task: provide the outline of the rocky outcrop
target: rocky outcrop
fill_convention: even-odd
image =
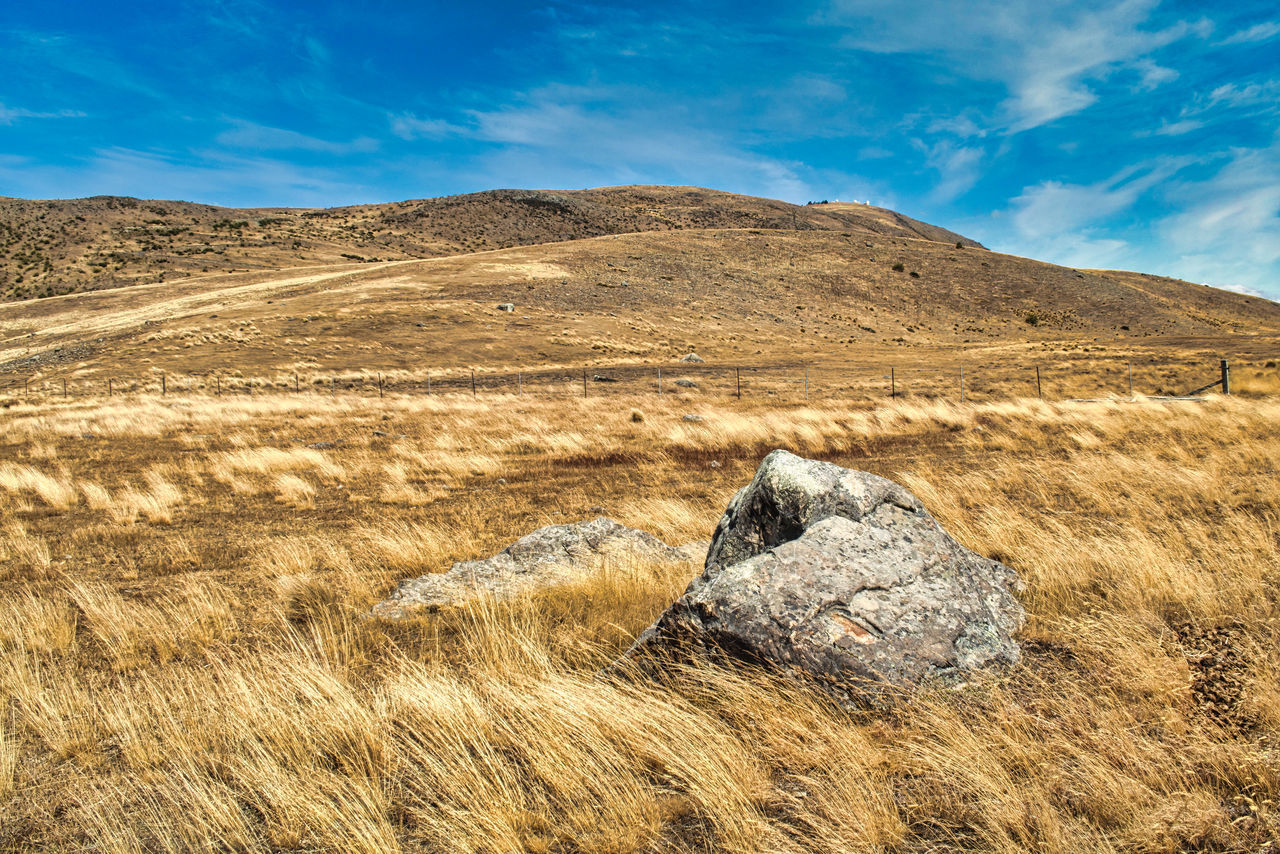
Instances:
[[[1024,621],[1024,611],[1012,593],[1019,581],[1009,567],[976,554],[957,543],[906,489],[881,477],[775,451],[765,458],[751,483],[735,494],[715,532],[702,575],[637,641],[622,661],[645,668],[702,657],[741,659],[810,678],[842,702],[857,703],[882,697],[887,688],[913,686],[932,676],[952,681],[987,665],[1018,662],[1019,648],[1013,636]]]
[[[544,527],[525,536],[489,559],[457,562],[446,572],[426,575],[401,582],[387,598],[373,607],[372,615],[392,619],[402,618],[424,610],[438,610],[441,606],[457,605],[480,596],[506,598],[538,589],[581,579],[608,558],[631,557],[651,561],[693,562],[705,554],[706,543],[676,548],[670,547],[648,533],[626,527],[611,519],[602,516],[590,521]]]

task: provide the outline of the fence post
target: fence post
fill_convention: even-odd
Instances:
[[[523,391],[522,371],[518,373],[518,394],[522,395]]]
[[[1220,363],[1222,392],[1226,395],[1231,395],[1230,376],[1230,372],[1228,360],[1222,359]]]
[[[62,381],[63,387],[63,393],[65,399],[68,396],[67,387],[67,381],[65,376]]]
[[[431,379],[429,374],[427,374],[427,395],[431,397]]]
[[[378,379],[379,397],[384,398],[383,379],[382,374],[379,372]]]
[[[960,398],[961,404],[965,402],[964,372],[964,367],[960,367]]]
[[[891,398],[896,400],[896,374],[895,369],[891,366]]]
[[[331,376],[331,396],[336,396],[336,378],[333,376]]]
[[[657,387],[658,395],[662,396],[663,392],[662,385],[662,371],[661,367],[657,367]]]
[[[1041,382],[1040,372],[1040,368],[1038,365],[1035,367],[1036,381],[1037,395],[1038,399],[1042,399]]]
[[[806,366],[804,376],[804,399],[807,401],[809,398],[809,368],[810,367]]]
[[[294,378],[295,380],[295,393],[300,393],[300,387],[298,374],[295,372]]]
[[[24,378],[24,396],[29,396],[29,379]]]
[[[583,386],[584,398],[588,396],[587,376],[587,372],[584,367],[582,375],[583,379]]]
[[[216,391],[217,397],[221,395],[220,375],[216,375],[215,377],[217,392]]]
[[[473,393],[474,398],[477,394],[476,384],[475,377],[475,371],[473,367],[471,370],[471,385]]]
[[[737,399],[741,400],[741,388],[740,371],[740,367],[735,367],[736,391]]]
[[[1127,365],[1128,369],[1128,380],[1129,394],[1132,399],[1133,395],[1133,380],[1132,363],[1128,361]]]
[[[110,398],[113,394],[113,381],[109,377],[108,382],[108,395]]]
[[[162,384],[162,395],[167,394],[167,388],[166,375],[162,372],[161,376]]]

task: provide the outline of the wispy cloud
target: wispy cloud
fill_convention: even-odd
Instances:
[[[950,66],[975,79],[998,79],[1009,93],[993,120],[1010,132],[1026,131],[1087,109],[1100,98],[1095,84],[1126,69],[1137,75],[1137,88],[1149,90],[1177,78],[1177,72],[1156,63],[1149,55],[1199,29],[1186,21],[1151,30],[1146,27],[1157,0],[1128,0],[1111,4],[1067,2],[1063,0],[1024,0],[978,5],[957,14],[956,6],[943,0],[925,0],[905,15],[897,0],[836,0],[820,20],[845,23],[850,29],[842,44],[861,50],[884,53],[914,53],[946,58]]]
[[[1025,188],[1000,218],[986,226],[985,240],[1003,249],[1072,266],[1138,269],[1270,297],[1280,296],[1275,282],[1280,281],[1280,135],[1268,145],[1192,156],[1157,158],[1088,185],[1049,181]]]
[[[1104,180],[1090,184],[1073,184],[1056,181],[1047,181],[1025,189],[1012,203],[1012,223],[1023,238],[1042,241],[1082,229],[1132,207],[1142,195],[1191,163],[1187,159],[1168,158],[1138,167],[1129,167]]]
[[[1233,45],[1265,42],[1280,35],[1280,22],[1274,21],[1266,21],[1237,32],[1217,44],[1222,45]]]
[[[1219,85],[1207,93],[1199,93],[1179,111],[1178,120],[1171,122],[1165,118],[1155,134],[1178,135],[1230,118],[1280,114],[1280,78],[1249,82],[1231,82]]]
[[[984,226],[978,225],[978,232],[989,244],[1007,251],[1074,267],[1102,267],[1143,268],[1140,255],[1147,241],[1139,230],[1136,239],[1125,226],[1141,202],[1160,189],[1169,179],[1195,162],[1190,157],[1166,157],[1123,169],[1102,180],[1086,184],[1057,181],[1045,181],[1025,188],[996,219]],[[1168,273],[1169,267],[1155,270]]]
[[[85,117],[86,113],[76,110],[42,111],[36,111],[20,108],[9,107],[0,102],[0,125],[11,125],[22,119],[52,119],[81,118]]]
[[[688,116],[654,106],[625,88],[552,85],[522,95],[506,105],[468,112],[473,138],[501,147],[476,158],[477,167],[487,174],[540,173],[573,176],[571,186],[598,183],[602,179],[611,183],[664,182],[736,187],[741,191],[797,201],[812,199],[816,191],[802,175],[802,164],[756,153],[732,141],[710,123],[699,123]]]
[[[1171,136],[1179,136],[1199,129],[1204,127],[1204,122],[1192,119],[1183,119],[1173,122],[1163,121],[1161,125],[1154,133],[1158,135]]]
[[[104,48],[91,39],[57,32],[51,33],[23,30],[0,31],[6,52],[6,75],[15,76],[37,70],[42,79],[65,75],[78,81],[77,95],[83,98],[86,86],[99,90],[112,90],[158,100],[163,100],[162,89],[112,51]]]
[[[1272,108],[1280,107],[1280,80],[1269,80],[1243,85],[1228,83],[1215,88],[1210,94],[1206,109],[1221,105],[1233,107],[1244,107],[1263,105]]]
[[[198,152],[193,156],[118,148],[97,150],[79,162],[63,165],[0,161],[0,185],[23,197],[38,198],[102,195],[142,196],[148,198],[181,199],[232,206],[278,206],[283,198],[298,206],[326,206],[367,201],[374,195],[368,186],[353,182],[335,170],[300,167],[287,161],[261,157],[233,157],[217,151]]]
[[[250,122],[237,120],[234,127],[217,135],[216,142],[224,146],[261,151],[280,150],[298,150],[340,155],[372,152],[379,148],[378,140],[368,137],[361,137],[345,142],[336,142],[307,135],[290,130],[260,125]]]
[[[405,140],[440,140],[453,136],[459,136],[469,132],[460,125],[441,119],[422,118],[411,112],[388,115],[391,130],[394,135]]]
[[[927,149],[927,165],[938,173],[939,178],[930,193],[930,200],[937,204],[945,204],[951,202],[970,190],[978,181],[982,174],[981,166],[985,153],[982,148],[957,145],[949,141],[943,141],[935,144]]]
[[[1280,135],[1266,148],[1232,149],[1221,169],[1206,177],[1186,178],[1170,183],[1165,196],[1176,203],[1178,212],[1161,220],[1157,231],[1184,276],[1212,284],[1232,284],[1267,290],[1277,297],[1276,281],[1280,281]]]

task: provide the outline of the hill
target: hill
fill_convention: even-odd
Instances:
[[[292,387],[323,382],[365,387],[379,375],[401,386],[480,375],[480,385],[523,388],[525,380],[563,383],[588,367],[609,367],[612,379],[650,383],[652,370],[694,350],[707,359],[701,389],[729,381],[713,368],[809,366],[815,389],[825,394],[879,394],[887,378],[918,394],[955,393],[955,372],[968,370],[966,394],[1026,394],[1034,363],[1057,375],[1056,392],[1081,395],[1123,390],[1127,362],[1139,362],[1136,390],[1182,392],[1210,381],[1202,372],[1220,357],[1257,361],[1259,369],[1275,357],[1280,305],[1245,295],[1143,274],[1072,269],[989,251],[952,233],[879,208],[845,204],[797,205],[692,188],[628,187],[573,192],[503,191],[390,205],[263,215],[242,226],[218,226],[212,232],[245,231],[243,250],[265,269],[191,276],[167,265],[163,283],[136,284],[0,305],[0,372],[9,386],[68,382],[71,389],[159,387],[161,373],[184,388],[220,387],[220,376],[251,387]],[[116,199],[65,203],[65,211],[95,209],[104,241],[142,213]],[[311,250],[249,238],[249,230],[310,229]],[[366,251],[374,239],[382,260],[308,263],[307,251],[327,257],[345,248]],[[224,210],[170,202],[151,207],[222,220]],[[782,393],[797,382],[793,368],[768,383],[756,376],[752,389]],[[144,266],[171,256],[142,253]],[[465,251],[477,245],[516,244],[507,248]]]
[[[105,197],[71,200],[35,201],[0,197],[0,299],[13,300],[160,282],[194,274],[262,270],[290,266],[432,257],[622,233],[715,228],[749,228],[846,231],[886,236],[915,237],[977,247],[972,240],[887,210],[861,205],[799,205],[691,187],[615,187],[576,191],[498,190],[440,198],[327,209],[235,209],[181,202]]]

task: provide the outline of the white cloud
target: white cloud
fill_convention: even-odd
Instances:
[[[1204,122],[1191,119],[1183,119],[1172,123],[1166,120],[1162,122],[1161,127],[1154,132],[1159,135],[1178,136],[1196,130],[1204,126]]]
[[[1215,156],[1159,159],[1126,170],[1092,185],[1048,181],[1027,188],[1011,202],[1009,215],[972,228],[975,237],[1006,251],[1077,267],[1104,267],[1142,270],[1277,299],[1280,295],[1280,140],[1279,136],[1267,147],[1230,149]],[[1144,220],[1141,211],[1156,211]]]
[[[1050,180],[1026,189],[1013,201],[1012,223],[1021,237],[1035,241],[1069,232],[1085,230],[1091,225],[1131,207],[1146,193],[1190,163],[1184,159],[1166,159],[1139,167],[1127,168],[1105,180],[1092,184],[1069,184]]]
[[[72,110],[50,111],[41,112],[20,108],[9,107],[0,102],[0,125],[11,125],[21,119],[48,119],[71,118],[81,118],[87,116],[83,112]]]
[[[961,115],[944,118],[935,119],[926,127],[926,132],[932,134],[945,133],[965,138],[976,137],[980,138],[986,136],[986,131],[967,115]]]
[[[1218,43],[1220,45],[1228,45],[1254,43],[1270,40],[1280,34],[1280,22],[1269,21],[1260,23],[1234,34]]]
[[[997,80],[1005,85],[1009,95],[1001,106],[1001,125],[1010,132],[1026,131],[1086,109],[1099,99],[1096,83],[1127,69],[1139,75],[1138,89],[1149,90],[1176,78],[1177,72],[1154,63],[1149,54],[1198,30],[1184,21],[1156,31],[1145,27],[1158,0],[1124,0],[1118,3],[1081,3],[1070,0],[1010,0],[969,4],[964,9],[947,0],[923,0],[906,15],[899,0],[834,0],[822,22],[843,24],[850,29],[842,43],[860,50],[884,53],[917,53],[945,58],[952,67],[973,78]]]
[[[1280,97],[1280,80],[1270,80],[1241,86],[1233,83],[1224,84],[1211,91],[1206,109],[1221,105],[1232,107],[1243,107],[1259,105],[1275,106]]]
[[[813,199],[817,191],[802,174],[808,170],[801,164],[759,154],[725,137],[720,130],[694,116],[666,105],[650,105],[627,89],[554,85],[525,94],[509,105],[469,112],[473,137],[502,147],[475,158],[476,181],[507,185],[517,182],[539,186],[584,186],[604,180],[616,183],[648,183],[657,181],[727,188],[794,201]]]
[[[1234,291],[1245,295],[1269,299],[1268,295],[1257,289],[1246,285],[1235,283],[1223,283],[1216,286],[1226,290]]]
[[[199,152],[185,157],[121,148],[100,149],[79,162],[62,166],[0,160],[0,185],[25,198],[47,198],[67,195],[66,187],[75,187],[74,196],[120,195],[159,199],[179,199],[232,206],[327,206],[371,201],[376,195],[363,185],[353,183],[329,170],[305,169],[289,163],[265,158],[232,157],[218,152]]]
[[[421,118],[410,112],[388,115],[393,134],[405,140],[414,140],[421,139],[438,140],[467,133],[467,129],[460,126],[441,119],[431,119]]]
[[[335,142],[314,137],[290,130],[260,125],[244,121],[234,121],[235,127],[219,134],[215,139],[218,144],[233,147],[263,151],[272,150],[301,150],[340,155],[377,151],[378,142],[372,138],[360,137],[348,142]]]
[[[1267,148],[1233,149],[1222,169],[1204,179],[1175,181],[1167,189],[1167,197],[1180,201],[1179,210],[1158,224],[1166,255],[1172,258],[1178,274],[1211,284],[1229,284],[1261,290],[1273,298],[1280,296],[1280,137]]]
[[[1206,126],[1221,118],[1257,117],[1280,113],[1280,80],[1273,79],[1246,83],[1229,82],[1218,86],[1206,94],[1199,94],[1180,110],[1178,120],[1173,122],[1165,119],[1154,134],[1177,135]]]
[[[929,193],[930,202],[937,204],[944,204],[952,201],[970,190],[981,177],[980,165],[985,154],[981,148],[960,146],[944,140],[928,148],[927,164],[939,173],[939,181]]]
[[[1166,67],[1160,66],[1150,59],[1144,59],[1134,63],[1134,70],[1139,73],[1140,77],[1139,89],[1143,91],[1151,91],[1166,83],[1176,80],[1180,75],[1177,71]]]

